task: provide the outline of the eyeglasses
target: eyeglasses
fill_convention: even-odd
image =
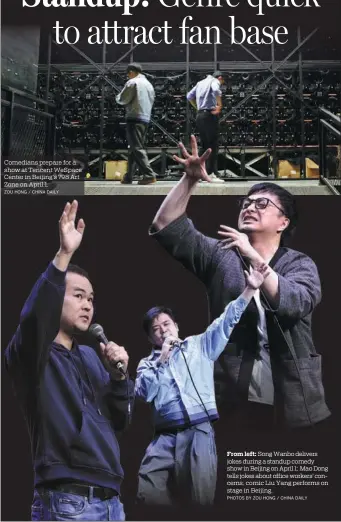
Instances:
[[[248,208],[254,203],[256,209],[263,210],[270,204],[277,208],[279,210],[284,214],[285,214],[285,212],[271,200],[265,197],[264,197],[254,199],[248,198],[243,198],[239,200],[239,205],[242,211]]]

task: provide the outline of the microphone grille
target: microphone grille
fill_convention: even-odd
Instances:
[[[93,335],[97,338],[102,335],[104,331],[102,326],[99,324],[95,323],[91,325],[89,329],[89,333]]]

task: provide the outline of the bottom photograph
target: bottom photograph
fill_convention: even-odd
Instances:
[[[341,260],[337,230],[341,219],[341,209],[337,198],[293,196],[282,187],[268,182],[254,185],[243,199],[232,196],[176,198],[176,188],[167,197],[145,196],[59,198],[3,197],[2,252],[2,491],[1,520],[339,520],[339,448],[341,418],[338,383],[341,363],[337,319],[341,287],[338,272]]]

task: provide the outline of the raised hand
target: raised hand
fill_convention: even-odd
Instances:
[[[211,153],[211,149],[207,149],[202,156],[199,157],[198,152],[197,142],[195,136],[191,135],[191,150],[192,154],[189,154],[187,150],[183,144],[179,143],[183,158],[181,158],[176,155],[173,156],[174,160],[183,165],[185,169],[186,174],[198,180],[201,180],[211,182],[206,170],[205,163]]]
[[[266,263],[262,263],[252,270],[251,273],[244,271],[246,277],[247,285],[250,289],[256,290],[261,286],[266,278],[270,273],[270,268]]]
[[[116,380],[124,379],[124,377],[120,371],[115,366],[117,362],[121,362],[123,365],[123,372],[126,373],[128,365],[129,357],[124,347],[118,345],[114,342],[110,341],[107,345],[100,343],[101,350],[103,363],[113,379]]]
[[[64,210],[59,221],[60,251],[71,256],[78,248],[82,240],[83,235],[85,227],[84,219],[79,219],[77,227],[75,223],[78,206],[78,202],[75,200],[71,203],[68,202],[65,206]]]

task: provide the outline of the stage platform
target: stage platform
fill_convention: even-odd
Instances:
[[[136,181],[131,185],[124,185],[117,181],[108,181],[104,180],[98,181],[93,180],[85,182],[85,195],[109,195],[118,196],[122,195],[129,196],[133,195],[140,196],[150,195],[163,196],[167,194],[177,182],[174,181],[158,181],[152,185],[144,186],[139,186]],[[195,190],[194,195],[211,195],[209,196],[231,195],[238,196],[245,195],[248,191],[258,181],[229,181],[222,183],[200,183]],[[270,180],[285,188],[295,195],[333,195],[328,188],[317,180],[296,180],[280,181]],[[258,182],[265,181],[263,179]]]

